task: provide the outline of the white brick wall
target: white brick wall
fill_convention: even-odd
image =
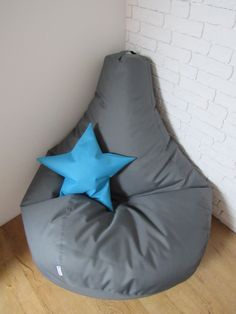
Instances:
[[[127,37],[126,48],[131,49],[149,57],[154,65],[153,78],[155,87],[159,96],[159,108],[166,123],[172,133],[185,149],[189,156],[211,182],[214,194],[214,214],[236,232],[236,0],[128,0],[127,5]]]
[[[235,12],[230,10],[221,8],[217,8],[212,6],[200,4],[192,4],[191,6],[191,10],[190,19],[198,21],[207,22],[212,24],[221,25],[227,27],[231,27],[234,25],[235,21]]]

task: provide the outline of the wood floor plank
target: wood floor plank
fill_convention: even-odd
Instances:
[[[0,313],[7,314],[88,314],[210,314],[236,314],[236,235],[214,218],[213,221],[210,240],[204,257],[198,269],[194,275],[186,281],[166,291],[156,295],[139,299],[124,301],[98,300],[72,293],[61,288],[48,281],[38,270],[32,260],[26,241],[21,217],[19,216],[0,228]]]
[[[1,252],[4,252],[3,261],[1,258],[0,269],[0,293],[1,297],[0,308],[0,313],[14,313],[18,314],[22,313],[29,314],[33,313],[37,314],[44,313],[44,310],[40,302],[36,293],[32,290],[31,286],[24,273],[18,260],[14,255],[11,250],[9,243],[6,239],[5,233],[1,231],[0,236],[0,248]]]
[[[148,311],[148,313],[169,314],[182,314],[183,312],[177,307],[175,303],[173,303],[167,295],[166,293],[161,293],[158,295],[156,295],[149,297],[141,299],[141,301],[144,306]]]

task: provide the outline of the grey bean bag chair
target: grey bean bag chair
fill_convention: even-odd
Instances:
[[[121,52],[106,57],[95,95],[84,115],[77,125],[63,141],[49,151],[48,155],[63,153],[71,150],[91,121],[95,127],[95,132],[103,152],[112,152],[129,156],[137,156],[136,160],[111,179],[111,193],[115,211],[111,212],[98,202],[84,195],[74,195],[58,197],[63,178],[41,165],[32,182],[21,204],[24,225],[28,242],[34,260],[43,274],[59,286],[82,294],[100,298],[115,299],[126,299],[147,296],[171,287],[188,278],[196,269],[204,252],[208,239],[211,217],[211,191],[205,179],[194,167],[181,151],[166,130],[155,106],[150,63],[146,58],[136,54]]]

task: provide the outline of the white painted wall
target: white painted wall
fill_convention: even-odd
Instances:
[[[126,17],[127,41],[126,45],[127,49],[132,49],[150,57],[154,64],[154,75],[161,112],[168,125],[189,156],[210,180],[214,189],[214,214],[236,232],[236,1],[228,0],[127,0]]]
[[[0,7],[0,225],[11,219],[19,213],[19,203],[38,166],[34,158],[45,153],[47,149],[58,142],[74,125],[80,117],[93,95],[104,56],[110,53],[124,49],[124,17],[125,7],[124,0],[49,0],[0,0]]]

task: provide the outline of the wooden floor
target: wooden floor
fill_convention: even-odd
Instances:
[[[98,300],[78,295],[64,290],[56,286],[50,282],[41,275],[32,261],[25,238],[21,218],[20,216],[0,228],[0,314],[16,314],[20,313],[29,314],[42,314],[46,313],[65,314],[122,314],[170,314],[201,314],[205,313],[224,314],[236,314],[236,235],[224,226],[218,220],[213,220],[211,236],[206,253],[197,272],[189,279],[183,283],[169,290],[154,296],[130,301],[112,301]]]

